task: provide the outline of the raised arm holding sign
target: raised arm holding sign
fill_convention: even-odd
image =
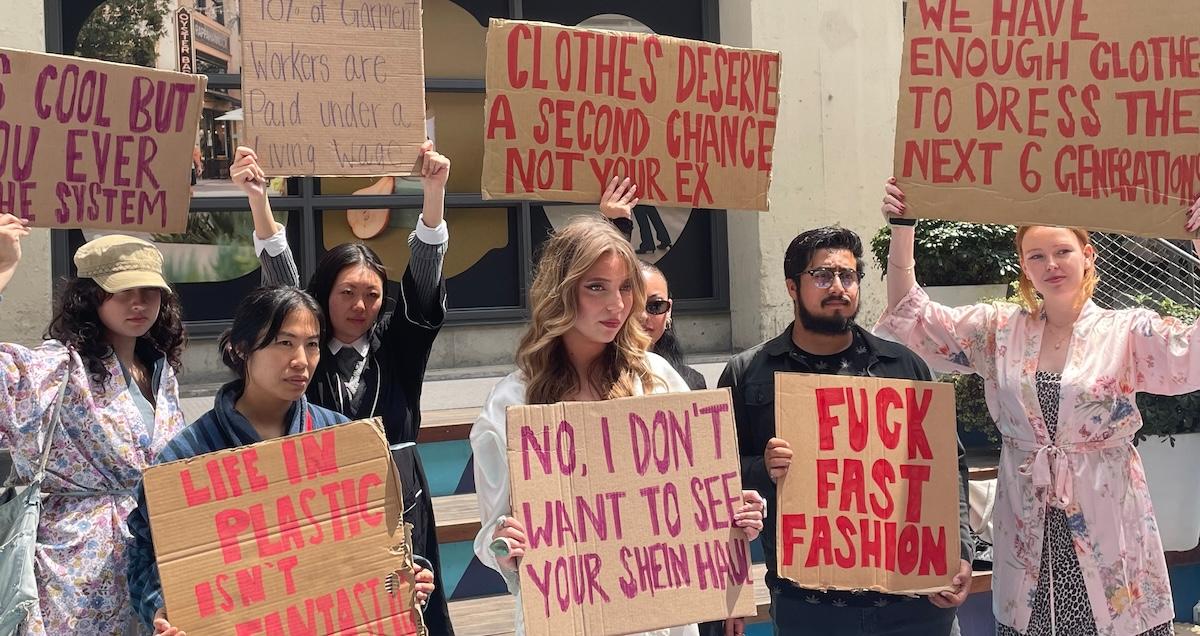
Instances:
[[[415,446],[406,444],[416,441],[421,423],[421,389],[430,350],[444,320],[446,301],[443,261],[449,242],[444,200],[451,160],[434,150],[432,141],[425,141],[414,156],[421,168],[424,197],[422,212],[407,240],[411,253],[406,267],[389,270],[386,259],[395,254],[377,253],[368,242],[343,243],[326,250],[306,286],[323,311],[329,326],[321,341],[323,357],[309,387],[308,396],[314,403],[358,419],[382,417],[389,444],[403,444],[394,455],[409,497],[404,520],[415,527],[413,549],[429,560],[436,572],[441,567],[431,492]],[[263,284],[297,286],[302,284],[284,228],[276,224],[266,190],[266,177],[255,150],[239,146],[231,169],[231,179],[246,193],[255,223],[254,242],[262,266]],[[453,632],[445,593],[435,593],[423,612],[427,627],[432,633]],[[385,296],[397,297],[398,312],[385,308]],[[359,353],[358,359],[338,358],[338,351]],[[396,286],[392,277],[404,283]]]
[[[988,404],[1004,442],[994,523],[995,551],[992,589],[1001,635],[1026,634],[1043,625],[1060,624],[1083,633],[1107,630],[1115,634],[1169,634],[1173,614],[1163,548],[1133,436],[1143,423],[1134,398],[1138,391],[1172,396],[1200,389],[1200,324],[1185,324],[1146,309],[1105,310],[1090,300],[1097,281],[1095,249],[1086,230],[1038,225],[1022,226],[1016,236],[1021,304],[1000,303],[950,307],[933,302],[914,279],[913,227],[893,225],[888,270],[888,308],[878,326],[916,351],[936,371],[980,374]],[[889,182],[882,211],[892,217],[921,212],[906,193]],[[1174,223],[1193,229],[1200,220],[1199,199]],[[1087,557],[1078,555],[1075,545],[1091,545]],[[1042,570],[1049,563],[1054,576]]]

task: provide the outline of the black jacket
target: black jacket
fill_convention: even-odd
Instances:
[[[776,435],[775,416],[775,387],[774,376],[776,372],[814,372],[796,352],[797,348],[792,340],[792,324],[781,335],[734,356],[723,371],[718,386],[731,388],[741,456],[743,488],[756,490],[768,500],[768,513],[761,536],[768,570],[767,583],[773,588],[782,585],[776,574],[776,488],[765,467],[764,454],[768,440]],[[873,377],[929,381],[933,379],[928,366],[914,353],[902,345],[876,337],[856,325],[852,327],[869,348],[871,360],[866,373]],[[959,502],[961,557],[969,562],[973,559],[974,545],[970,531],[967,498],[967,469],[963,447],[959,441]]]
[[[414,290],[416,285],[411,270],[407,269],[398,289],[396,309],[382,316],[370,333],[370,352],[362,373],[363,389],[357,409],[348,407],[333,355],[322,355],[306,395],[311,402],[342,412],[353,420],[381,416],[389,444],[416,443],[421,421],[420,403],[426,368],[433,344],[444,320],[446,291],[444,278],[440,280],[436,304],[429,313],[422,312]],[[437,588],[425,607],[425,624],[430,634],[453,636],[454,632],[448,612],[447,589],[444,584],[430,487],[415,445],[407,445],[392,452],[401,479],[405,521],[412,525],[411,542],[413,551],[424,556],[431,562]]]

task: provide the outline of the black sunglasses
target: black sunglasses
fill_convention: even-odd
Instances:
[[[669,299],[651,299],[646,302],[646,313],[653,315],[661,315],[667,313],[671,308],[673,302]]]

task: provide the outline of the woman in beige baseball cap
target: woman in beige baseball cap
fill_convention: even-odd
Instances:
[[[125,576],[128,533],[124,520],[138,503],[131,494],[154,457],[185,425],[175,378],[185,340],[179,300],[162,275],[162,254],[149,242],[127,236],[109,235],[80,246],[74,257],[78,275],[67,281],[42,344],[34,348],[0,343],[0,448],[10,449],[18,483],[28,483],[37,471],[44,448],[49,447],[35,562],[39,601],[30,608],[20,633],[123,635],[140,633],[130,603]],[[12,215],[0,215],[0,293],[13,274],[21,258],[21,241],[29,232],[24,223]],[[57,426],[53,426],[55,396],[65,381],[65,392]],[[0,302],[0,312],[11,311],[12,298]]]

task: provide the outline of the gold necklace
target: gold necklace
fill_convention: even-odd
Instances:
[[[1069,339],[1073,332],[1073,326],[1067,333],[1059,338],[1058,339],[1054,346],[1054,350],[1060,350],[1063,344]],[[1049,323],[1047,323],[1047,327],[1050,327]],[[1056,333],[1058,328],[1055,328]],[[1044,330],[1049,332],[1049,329]]]

